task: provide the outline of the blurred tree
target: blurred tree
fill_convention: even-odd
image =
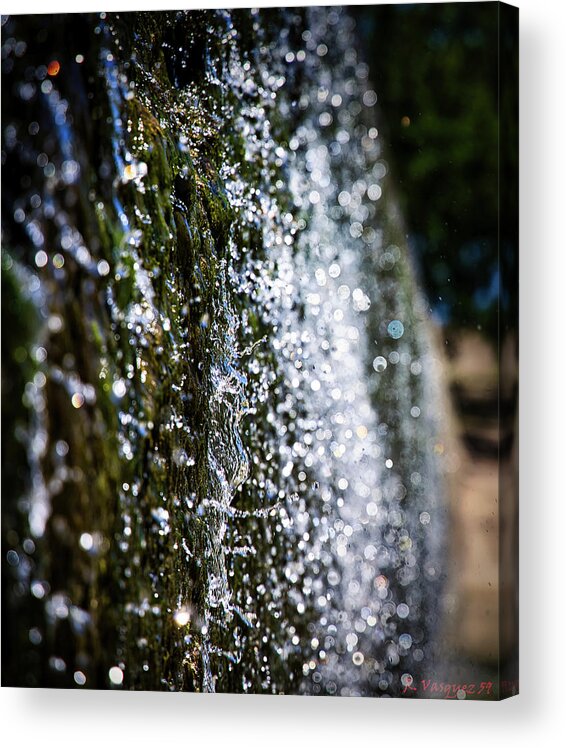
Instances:
[[[377,92],[380,130],[399,200],[406,219],[410,243],[435,317],[446,326],[481,328],[492,338],[496,335],[499,286],[498,246],[498,163],[499,155],[498,82],[499,2],[404,5],[383,5],[356,7],[355,12],[370,67],[369,76]]]

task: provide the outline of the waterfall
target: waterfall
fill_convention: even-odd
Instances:
[[[56,19],[7,19],[3,29],[4,72],[15,102],[4,125],[3,166],[19,178],[3,202],[3,269],[10,303],[21,307],[19,340],[12,344],[25,407],[15,410],[10,426],[23,448],[21,496],[11,487],[5,525],[13,560],[8,599],[29,665],[20,682],[38,685],[353,695],[400,695],[433,656],[444,529],[438,382],[423,302],[414,280],[402,230],[388,187],[367,67],[356,52],[353,24],[344,8],[290,10],[222,11],[80,16],[73,20],[83,31],[52,68],[44,67],[41,42],[31,49],[25,43],[44,24],[53,31]],[[30,65],[36,66],[34,82],[23,82]]]
[[[289,177],[294,209],[302,222],[296,242],[284,252],[280,273],[288,295],[300,302],[300,312],[286,318],[280,345],[288,362],[287,378],[305,414],[295,422],[295,443],[288,458],[299,480],[314,476],[317,495],[310,507],[321,518],[304,548],[309,560],[306,578],[318,616],[311,642],[311,653],[303,667],[305,692],[360,695],[398,692],[411,684],[430,655],[435,613],[431,604],[441,573],[441,539],[444,529],[441,472],[433,445],[440,435],[438,377],[423,302],[412,276],[407,251],[389,242],[400,230],[398,217],[377,207],[389,198],[377,129],[370,113],[376,96],[367,79],[367,67],[357,56],[352,22],[341,9],[312,9],[278,39],[276,47],[281,58],[281,75],[291,67],[290,77],[301,75],[298,124],[290,142]],[[279,105],[289,117],[298,101],[292,99]],[[300,73],[292,69],[301,60]]]

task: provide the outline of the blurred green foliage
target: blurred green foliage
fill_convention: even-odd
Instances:
[[[497,330],[497,306],[499,293],[498,232],[499,89],[498,50],[501,35],[513,34],[499,2],[403,5],[379,5],[354,8],[369,67],[369,77],[376,89],[380,133],[392,174],[392,182],[406,220],[409,239],[434,315],[445,325],[482,329],[493,338]],[[513,47],[506,54],[511,57],[509,86],[516,82],[516,54]],[[516,131],[507,138],[502,130],[502,147],[515,148]],[[505,124],[517,128],[511,112]]]

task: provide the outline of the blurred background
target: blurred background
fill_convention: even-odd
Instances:
[[[439,355],[443,359],[452,417],[453,455],[450,483],[450,557],[444,643],[446,670],[438,675],[452,681],[463,675],[497,679],[498,659],[503,661],[502,689],[514,690],[518,667],[513,654],[517,641],[516,615],[517,497],[518,440],[516,436],[518,392],[518,92],[517,17],[510,6],[486,2],[361,6],[352,8],[363,43],[371,81],[375,87],[381,140],[390,169],[389,191],[394,192],[405,221],[409,248],[435,324]]]

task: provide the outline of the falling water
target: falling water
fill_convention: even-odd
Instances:
[[[19,439],[25,449],[26,490],[8,519],[7,542],[14,553],[10,603],[25,631],[28,671],[21,680],[31,684],[358,695],[399,695],[432,655],[443,529],[435,363],[431,354],[424,305],[414,282],[373,116],[376,97],[356,49],[352,21],[342,8],[323,8],[300,11],[223,11],[83,17],[83,40],[59,61],[69,89],[43,64],[41,44],[34,50],[34,82],[23,83],[22,18],[5,21],[3,40],[4,73],[25,113],[4,123],[3,162],[16,171],[28,166],[32,174],[10,192],[3,207],[5,246],[3,268],[18,291],[10,291],[31,319],[21,358],[29,362]],[[71,93],[91,112],[92,122],[72,106]],[[67,563],[61,566],[52,549],[62,542]]]
[[[302,61],[298,125],[290,142],[289,176],[295,212],[305,217],[296,243],[286,250],[279,270],[288,295],[301,301],[301,313],[287,316],[280,345],[288,362],[287,380],[304,404],[305,417],[298,421],[289,461],[300,480],[312,475],[324,510],[310,543],[306,578],[318,616],[311,642],[312,653],[303,666],[305,692],[335,694],[397,693],[410,684],[430,652],[433,611],[428,606],[440,568],[442,523],[440,474],[432,451],[438,428],[434,415],[439,402],[423,304],[400,248],[388,242],[392,233],[399,231],[398,218],[375,207],[387,189],[384,178],[387,172],[370,112],[376,97],[367,80],[367,68],[357,57],[351,20],[339,11],[311,9],[295,30],[298,41],[285,31],[276,46],[287,65]],[[292,100],[281,105],[288,116],[297,102]],[[436,530],[425,529],[432,517]]]

